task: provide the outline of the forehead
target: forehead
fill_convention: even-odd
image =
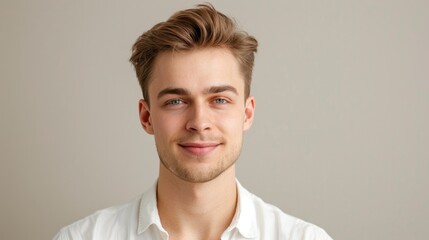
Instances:
[[[204,48],[192,50],[176,52],[172,51],[164,52],[160,53],[156,58],[154,63],[152,75],[149,84],[149,96],[156,96],[158,92],[165,88],[178,87],[187,89],[191,91],[198,91],[212,86],[229,85],[233,86],[238,90],[240,95],[244,93],[244,79],[240,71],[239,64],[237,60],[230,50],[223,48]]]

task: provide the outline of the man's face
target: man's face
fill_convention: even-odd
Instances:
[[[162,165],[173,174],[183,180],[191,182],[205,182],[214,179],[234,164],[240,153],[243,135],[243,131],[249,129],[252,123],[254,111],[254,101],[253,97],[244,98],[244,81],[237,61],[229,50],[222,48],[207,48],[183,52],[164,52],[157,56],[149,85],[150,108],[145,100],[140,100],[140,117],[142,125],[147,132],[154,135],[157,149]]]

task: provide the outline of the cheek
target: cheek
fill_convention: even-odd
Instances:
[[[221,123],[221,127],[223,130],[223,131],[231,133],[231,135],[235,135],[238,133],[239,133],[243,132],[244,120],[244,114],[231,113],[231,114],[222,115],[221,119],[219,122]]]
[[[159,139],[160,138],[167,137],[174,134],[178,129],[181,125],[180,120],[181,119],[173,115],[163,114],[154,114],[152,117],[153,126],[155,137]]]

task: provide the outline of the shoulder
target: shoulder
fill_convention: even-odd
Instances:
[[[246,191],[246,195],[251,200],[254,209],[256,226],[259,230],[259,234],[263,239],[267,238],[272,239],[307,240],[333,240],[322,228],[298,218],[285,213],[279,208],[271,204],[264,202],[262,199],[251,193]]]
[[[130,227],[136,224],[140,199],[136,199],[128,203],[121,205],[115,206],[100,210],[63,228],[60,230],[54,238],[54,240],[62,240],[71,239],[75,240],[92,239],[110,239],[111,235],[120,236],[126,236]]]

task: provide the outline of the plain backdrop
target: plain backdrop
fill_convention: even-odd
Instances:
[[[243,152],[238,162],[238,178],[246,188],[290,214],[323,227],[335,240],[428,239],[429,193],[429,2],[413,0],[391,1],[360,0],[250,1],[211,1],[217,9],[235,18],[240,26],[259,40],[252,90],[256,100],[256,119],[252,129],[246,133]],[[51,239],[60,228],[100,209],[132,200],[154,183],[158,173],[158,161],[153,139],[142,130],[138,120],[138,103],[141,93],[132,66],[128,61],[133,43],[140,34],[178,10],[195,6],[199,1],[42,0],[38,1],[0,0],[0,11],[0,239],[10,240],[33,239]]]

